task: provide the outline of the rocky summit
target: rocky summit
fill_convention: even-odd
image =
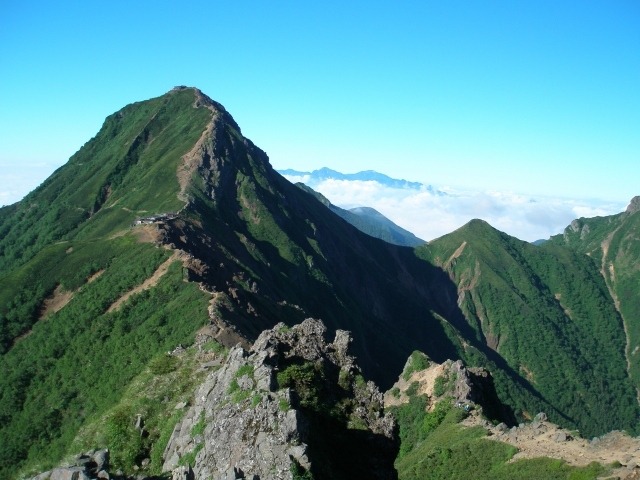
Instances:
[[[356,478],[389,479],[397,478],[393,465],[397,449],[396,427],[392,417],[382,413],[382,395],[372,382],[364,382],[353,357],[349,355],[350,333],[338,330],[332,344],[325,341],[326,328],[321,321],[308,319],[290,330],[282,323],[262,333],[248,352],[239,345],[231,349],[223,367],[210,374],[196,392],[193,404],[175,428],[165,450],[163,471],[172,471],[190,457],[195,478],[225,479],[229,478],[292,479],[298,473],[309,471],[317,478]]]

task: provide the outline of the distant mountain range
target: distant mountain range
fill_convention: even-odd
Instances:
[[[425,190],[435,195],[446,197],[447,193],[437,189],[430,185],[426,185],[419,182],[412,182],[402,179],[395,179],[388,176],[372,170],[363,171],[351,174],[346,174],[324,167],[310,172],[304,172],[291,169],[277,170],[282,176],[295,178],[293,180],[301,182],[311,186],[316,185],[327,180],[369,181],[374,181],[380,184],[391,188]]]
[[[368,207],[357,207],[349,209],[344,209],[331,204],[328,199],[305,184],[299,182],[295,184],[305,191],[312,194],[322,203],[335,213],[364,233],[396,245],[414,247],[426,243],[425,241],[417,237],[412,233],[397,225],[375,209]]]

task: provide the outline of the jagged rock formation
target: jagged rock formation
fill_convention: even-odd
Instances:
[[[390,390],[386,392],[384,397],[385,407],[402,404],[409,401],[409,395],[419,395],[426,394],[429,398],[429,408],[432,409],[437,402],[451,396],[453,403],[460,407],[472,406],[482,412],[487,418],[503,420],[511,424],[515,423],[515,418],[510,410],[500,402],[495,389],[492,375],[487,369],[480,367],[466,367],[461,360],[454,361],[448,360],[441,364],[433,362],[424,354],[420,352],[415,352],[409,358],[398,380]]]
[[[393,461],[397,452],[397,438],[393,418],[382,413],[382,396],[373,382],[363,382],[354,358],[349,355],[350,334],[339,330],[332,344],[323,339],[327,329],[321,321],[308,319],[289,330],[283,323],[261,334],[248,353],[239,345],[230,351],[225,366],[209,375],[196,392],[194,403],[176,426],[165,451],[163,471],[171,471],[190,457],[196,479],[257,478],[262,479],[292,479],[294,472],[310,471],[317,478],[364,478],[387,479],[396,478]]]

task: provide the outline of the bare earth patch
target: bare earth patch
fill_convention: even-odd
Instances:
[[[393,386],[392,389],[385,393],[384,398],[384,408],[396,405],[400,405],[409,401],[409,397],[405,393],[406,391],[413,382],[418,382],[420,385],[417,391],[417,395],[425,394],[431,398],[434,394],[435,379],[443,375],[445,368],[444,364],[431,363],[427,369],[412,373],[407,381],[401,377]],[[390,393],[393,388],[398,388],[400,391],[400,396],[397,398]]]
[[[618,462],[623,466],[615,470],[604,478],[638,478],[640,471],[636,466],[640,464],[640,438],[634,438],[618,431],[614,431],[604,436],[591,441],[582,438],[565,429],[546,421],[533,422],[502,432],[481,418],[477,411],[473,413],[461,423],[467,427],[480,425],[490,432],[487,439],[511,444],[517,448],[519,452],[509,461],[513,462],[522,459],[530,459],[544,457],[564,460],[570,466],[585,466],[592,462],[596,462],[605,465]]]
[[[43,302],[38,319],[41,320],[45,319],[50,313],[55,313],[62,309],[74,296],[74,292],[70,291],[62,291],[61,285],[58,285],[51,296],[47,297]]]
[[[451,256],[447,261],[445,264],[444,269],[448,269],[453,261],[461,255],[467,243],[468,242],[464,241],[462,243]]]
[[[133,231],[133,234],[137,236],[139,243],[155,243],[159,241],[160,237],[160,232],[156,225],[145,225],[140,227],[136,227]]]
[[[156,225],[150,224],[152,225],[147,225],[137,226],[133,228],[128,228],[116,233],[110,237],[111,240],[116,238],[121,237],[130,233],[138,237],[138,243],[157,243],[160,239],[161,234]]]

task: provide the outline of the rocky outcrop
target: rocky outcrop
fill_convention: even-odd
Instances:
[[[630,213],[634,213],[640,210],[640,196],[635,196],[630,202],[626,209],[626,212]]]
[[[316,478],[356,478],[389,479],[398,478],[393,466],[398,447],[395,421],[382,413],[383,397],[373,382],[364,382],[354,358],[348,353],[351,338],[348,332],[338,331],[332,344],[325,341],[326,328],[321,321],[307,319],[301,324],[289,329],[282,323],[262,333],[248,353],[239,345],[230,350],[225,366],[210,374],[196,392],[194,403],[176,426],[164,453],[164,471],[172,471],[180,464],[191,463],[195,479],[292,479],[308,470]]]
[[[515,424],[515,418],[510,409],[501,403],[496,393],[493,378],[487,369],[480,367],[466,367],[461,360],[454,361],[448,360],[441,364],[430,361],[427,356],[420,352],[414,352],[407,362],[399,379],[390,390],[385,393],[384,401],[386,406],[398,405],[409,401],[409,396],[426,394],[429,399],[429,408],[433,408],[437,402],[448,398],[452,403],[461,408],[473,408],[481,411],[487,418],[503,421],[511,424]],[[421,367],[416,367],[415,362],[419,362]]]
[[[98,450],[96,451],[91,451],[77,455],[71,464],[58,467],[40,474],[29,480],[84,480],[99,479],[108,480],[111,478],[122,478],[122,474],[109,475],[109,450]]]

